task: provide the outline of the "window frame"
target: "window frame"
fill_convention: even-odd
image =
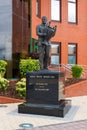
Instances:
[[[57,0],[55,1],[59,1],[59,19],[52,19],[52,0],[51,1],[51,21],[60,22],[61,22],[61,0]],[[53,11],[54,11],[54,10],[53,9]]]
[[[51,61],[50,59],[50,64],[53,66],[57,66],[61,64],[61,42],[51,42],[51,56],[59,56],[59,64],[52,64]],[[59,45],[59,48],[58,53],[52,53],[52,45]]]
[[[69,56],[75,56],[75,64],[77,64],[77,43],[68,43],[68,65],[69,63]],[[75,45],[76,48],[74,53],[73,54],[69,54],[69,45]]]
[[[77,15],[75,17],[75,21],[70,21],[69,18],[69,9],[68,12],[68,23],[73,24],[77,24],[77,22],[78,24],[77,19],[78,21],[77,16],[78,18],[77,13],[77,8],[78,0],[74,1],[76,2],[69,0],[68,1],[68,5],[70,3],[74,3],[75,5],[75,14],[73,15]]]
[[[36,16],[39,18],[41,18],[41,0],[36,0]]]

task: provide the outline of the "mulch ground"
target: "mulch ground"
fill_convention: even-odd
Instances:
[[[72,78],[68,78],[65,82],[65,87],[69,86],[76,83],[86,80],[87,79],[78,78],[80,79]]]
[[[17,103],[26,101],[25,100],[25,98],[20,98],[18,95],[17,91],[15,90],[15,86],[17,82],[18,81],[11,80],[13,81],[10,81],[8,89],[6,91],[2,90],[0,90],[0,104],[13,103]]]

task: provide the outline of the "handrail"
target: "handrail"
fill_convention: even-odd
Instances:
[[[57,70],[61,70],[63,68],[65,70],[63,70],[65,73],[65,77],[67,78],[71,78],[72,76],[71,72],[72,74],[71,67],[74,65],[72,64],[59,64],[58,66],[54,67],[55,66],[50,66],[51,68],[55,68]],[[83,68],[83,72],[82,73],[81,78],[83,78],[87,79],[87,65],[82,65],[76,64],[77,66],[81,66]]]

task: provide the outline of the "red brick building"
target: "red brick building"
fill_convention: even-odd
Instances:
[[[15,78],[18,74],[18,69],[19,71],[18,64],[19,60],[21,57],[25,57],[27,55],[29,56],[30,53],[37,53],[37,49],[36,42],[37,38],[36,33],[36,25],[40,24],[41,22],[41,17],[43,16],[47,16],[49,22],[50,20],[51,22],[51,26],[57,25],[57,31],[55,36],[51,40],[52,45],[51,48],[51,59],[50,64],[54,65],[65,64],[76,64],[87,65],[87,59],[86,61],[87,53],[87,48],[86,50],[87,44],[87,0],[6,0],[13,3],[9,6],[12,6],[12,26],[10,23],[10,25],[12,29],[12,39],[11,46],[12,44],[11,50],[11,54],[10,54],[12,58],[8,59],[9,64],[7,77],[8,76],[9,77],[14,76]]]
[[[31,3],[32,9],[32,36],[33,38],[37,38],[35,30],[37,24],[41,22],[41,17],[45,15],[48,19],[50,21],[51,19],[52,25],[57,25],[57,31],[55,36],[52,40],[51,38],[52,45],[51,60],[52,65],[53,64],[78,64],[87,65],[87,59],[86,61],[87,53],[87,48],[86,50],[87,44],[87,6],[87,0],[32,0],[32,5]],[[37,13],[36,11],[37,9]],[[39,6],[36,6],[37,5]]]

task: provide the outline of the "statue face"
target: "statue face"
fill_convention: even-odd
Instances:
[[[42,18],[42,23],[45,24],[46,24],[47,20],[47,19],[44,15]]]

